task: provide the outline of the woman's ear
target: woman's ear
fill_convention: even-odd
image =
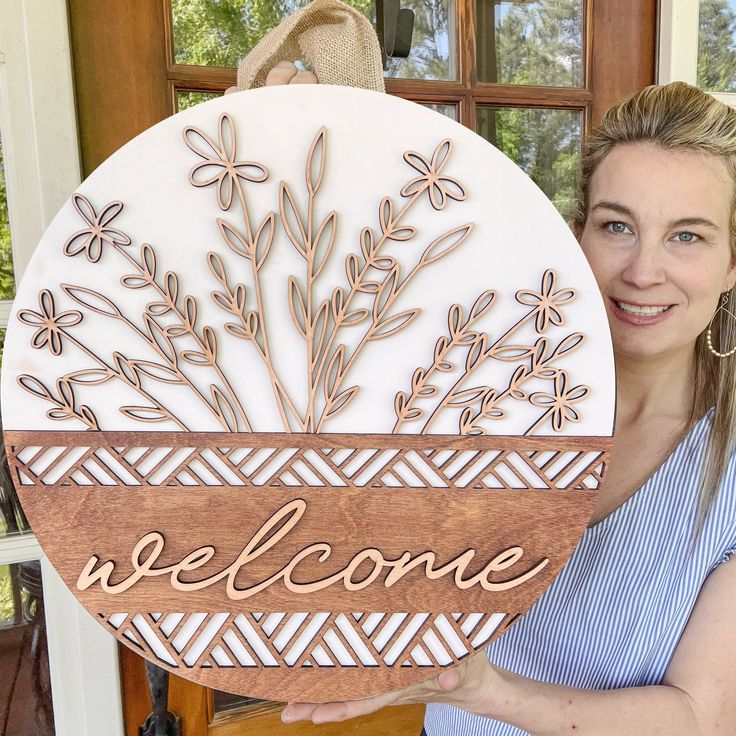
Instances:
[[[736,256],[733,256],[726,276],[725,283],[725,287],[722,291],[729,291],[733,288],[736,283]]]

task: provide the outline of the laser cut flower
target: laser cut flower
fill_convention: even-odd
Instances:
[[[31,340],[32,347],[40,349],[48,345],[51,353],[57,356],[61,354],[62,348],[62,339],[61,328],[74,326],[82,321],[82,313],[76,310],[71,310],[56,314],[53,297],[50,291],[44,289],[39,292],[39,313],[29,309],[19,310],[18,319],[26,325],[38,327]]]
[[[568,303],[576,297],[576,290],[568,288],[555,291],[557,283],[557,276],[554,270],[548,268],[543,274],[540,291],[524,290],[517,291],[516,298],[522,304],[536,308],[535,326],[538,333],[544,332],[550,324],[557,326],[564,324],[564,318],[559,308],[562,305]]]
[[[268,170],[260,164],[252,161],[236,161],[236,137],[233,122],[227,114],[223,113],[218,120],[218,139],[216,143],[204,132],[193,126],[187,126],[184,131],[184,140],[187,146],[204,161],[197,164],[190,170],[189,182],[196,187],[206,187],[217,184],[216,194],[218,205],[222,211],[227,211],[232,204],[233,190],[238,178],[252,182],[262,182],[268,178]]]
[[[76,211],[89,226],[72,234],[64,245],[64,253],[68,256],[74,256],[82,252],[91,263],[99,262],[104,244],[127,246],[131,244],[131,238],[118,229],[108,226],[123,209],[123,203],[119,201],[114,201],[106,205],[98,216],[89,200],[83,195],[76,193],[72,197],[72,203]]]
[[[578,422],[581,418],[572,405],[578,402],[587,396],[590,389],[582,384],[568,389],[568,376],[566,371],[560,370],[554,380],[554,386],[553,393],[541,392],[533,393],[529,398],[530,403],[538,407],[548,409],[544,416],[550,416],[553,430],[559,433],[564,427],[566,422]]]
[[[436,210],[442,210],[447,203],[448,198],[458,201],[462,201],[467,197],[464,188],[455,178],[440,175],[448,159],[453,146],[449,139],[445,139],[438,144],[433,153],[431,160],[414,151],[409,151],[404,154],[404,160],[421,175],[404,185],[400,192],[403,197],[410,197],[426,189],[432,206]]]

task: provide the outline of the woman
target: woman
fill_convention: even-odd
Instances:
[[[617,366],[617,416],[614,449],[594,516],[562,573],[531,610],[486,650],[427,682],[394,693],[346,703],[288,704],[281,716],[286,723],[308,718],[315,722],[344,720],[393,704],[428,703],[425,725],[427,736],[544,734],[647,735],[733,734],[736,722],[736,627],[731,626],[736,597],[736,460],[733,454],[736,421],[736,318],[726,310],[736,299],[736,112],[690,85],[651,86],[609,111],[585,145],[575,232],[600,287],[611,326]]]

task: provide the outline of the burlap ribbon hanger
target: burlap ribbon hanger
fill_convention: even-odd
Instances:
[[[237,75],[237,89],[242,90],[263,86],[267,75],[277,62],[284,60],[292,61],[300,59],[308,61],[320,83],[359,87],[385,93],[381,51],[374,28],[364,15],[340,0],[313,0],[302,8],[283,19],[281,23],[264,37],[239,64]]]

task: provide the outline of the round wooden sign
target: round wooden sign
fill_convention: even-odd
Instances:
[[[260,698],[314,700],[367,696],[428,678],[494,640],[541,596],[569,557],[591,516],[611,443],[614,406],[614,370],[608,325],[598,289],[572,233],[547,198],[515,164],[471,131],[426,108],[387,95],[331,86],[263,88],[214,100],[166,119],[124,146],[81,184],[47,229],[19,288],[7,336],[2,378],[4,437],[19,497],[46,554],[80,602],[120,641],[163,667],[205,685]]]

